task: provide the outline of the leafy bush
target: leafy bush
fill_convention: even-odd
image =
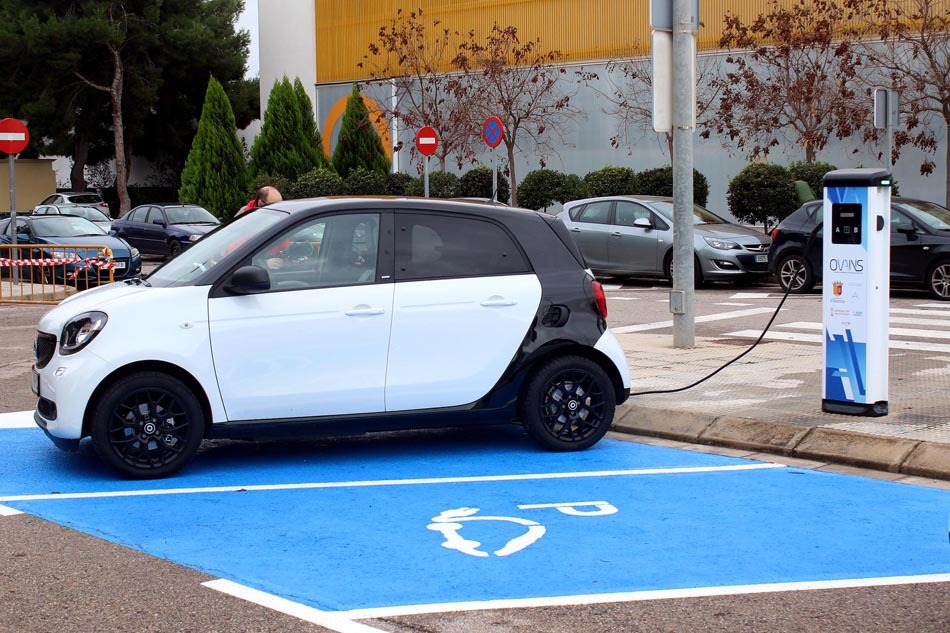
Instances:
[[[388,173],[387,180],[387,185],[386,190],[387,194],[399,196],[406,195],[407,187],[416,179],[404,172]]]
[[[289,179],[282,176],[275,176],[264,174],[259,175],[252,179],[251,185],[246,197],[245,202],[253,198],[261,187],[268,186],[272,186],[278,190],[284,198],[298,197],[292,195],[293,189],[293,182]]]
[[[343,192],[347,195],[384,195],[387,191],[388,178],[387,175],[364,167],[357,167],[351,171],[349,175],[343,180]]]
[[[563,186],[559,194],[558,200],[561,204],[571,201],[591,197],[590,191],[585,181],[579,176],[575,174],[566,174],[564,180]]]
[[[624,167],[607,166],[589,173],[583,178],[592,197],[633,194],[635,185],[635,174],[632,169]]]
[[[808,163],[797,161],[790,164],[788,168],[792,181],[800,180],[806,182],[810,187],[816,198],[823,198],[823,179],[826,173],[837,169],[837,167],[827,162],[818,162]]]
[[[782,166],[762,163],[754,163],[747,166],[734,177],[728,186],[727,199],[731,214],[741,222],[764,225],[767,231],[773,222],[779,222],[796,209],[796,196],[789,171]]]
[[[453,198],[460,197],[460,193],[459,178],[453,173],[441,171],[436,171],[429,174],[429,193],[431,198]],[[420,196],[424,196],[424,178],[412,181],[406,189],[406,195]]]
[[[284,198],[304,198],[337,195],[343,192],[343,181],[335,171],[324,168],[317,168],[305,173],[293,182]]]
[[[644,195],[666,196],[671,197],[673,193],[673,178],[671,165],[642,171],[636,174],[634,187],[637,194]],[[709,189],[708,179],[696,169],[693,169],[693,202],[705,207],[708,201]]]
[[[545,209],[559,200],[559,195],[565,190],[565,175],[557,171],[545,169],[540,169],[528,173],[522,180],[518,188],[519,206],[530,209],[538,210]]]
[[[485,166],[480,166],[467,172],[459,178],[460,192],[461,197],[469,197],[492,198],[492,170]],[[496,199],[502,202],[508,202],[510,198],[510,185],[508,179],[500,172],[497,177],[498,194]],[[522,183],[519,187],[519,197],[521,193]]]

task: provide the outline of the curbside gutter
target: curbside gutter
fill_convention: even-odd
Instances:
[[[937,479],[950,480],[950,444],[946,444],[860,433],[816,426],[807,426],[724,415],[718,416],[632,405],[628,403],[621,406],[612,428],[618,432],[693,443],[772,453],[786,456]]]

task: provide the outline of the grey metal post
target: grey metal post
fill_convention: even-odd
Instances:
[[[424,171],[424,197],[427,198],[429,197],[429,157],[426,155],[424,163],[425,166]]]
[[[11,254],[12,259],[19,259],[17,244],[16,221],[15,182],[15,172],[14,159],[13,155],[8,155],[9,169],[10,207],[11,211],[9,228],[11,229],[11,243],[13,247]],[[11,278],[13,283],[18,283],[18,267],[15,266],[11,268],[12,274]]]
[[[673,293],[671,297],[671,308],[673,312],[674,348],[692,348],[695,344],[694,317],[694,295],[693,198],[693,96],[694,92],[691,15],[691,0],[673,0],[672,69],[673,93],[672,97],[673,151],[672,163],[674,220],[673,277]]]
[[[491,148],[492,156],[492,200],[497,202],[497,169],[496,148]]]

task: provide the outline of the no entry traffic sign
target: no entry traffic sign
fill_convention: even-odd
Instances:
[[[430,156],[435,153],[438,146],[438,135],[434,128],[428,126],[424,126],[417,133],[415,141],[416,146],[420,153],[426,156]]]
[[[29,142],[29,133],[27,127],[20,120],[9,118],[0,120],[0,151],[10,155],[17,154],[24,150],[27,146]]]
[[[487,117],[483,124],[482,133],[482,138],[489,147],[493,148],[498,146],[502,141],[504,137],[504,127],[501,120],[497,116]]]

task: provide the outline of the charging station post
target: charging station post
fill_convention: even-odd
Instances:
[[[824,176],[823,237],[823,340],[824,362],[822,411],[833,413],[876,417],[888,414],[888,318],[889,306],[891,173],[886,168],[838,169]]]

